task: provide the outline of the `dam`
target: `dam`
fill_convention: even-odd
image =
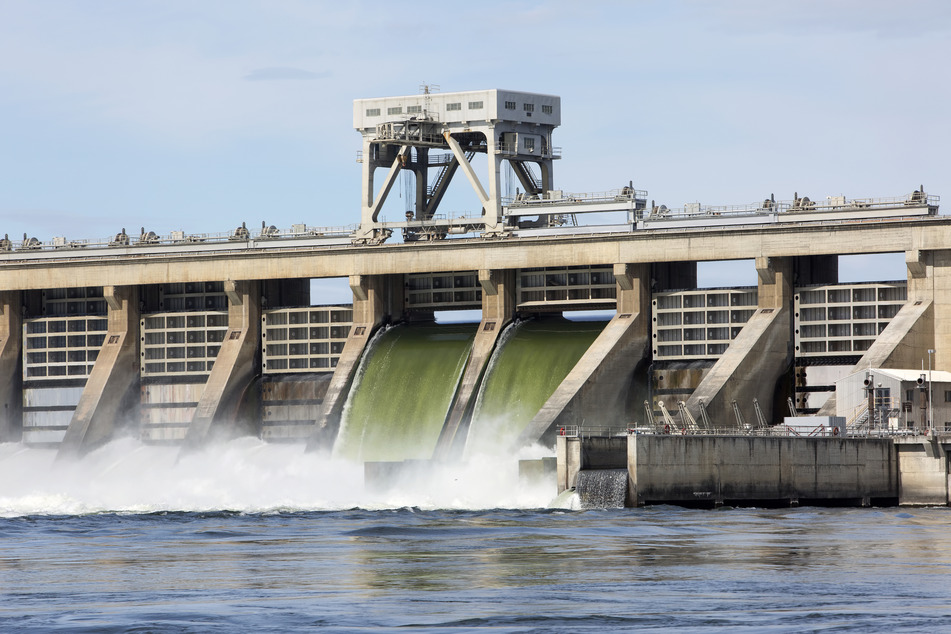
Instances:
[[[951,369],[951,218],[938,215],[939,198],[920,187],[893,197],[855,199],[763,196],[749,205],[667,207],[630,182],[608,191],[576,193],[555,188],[554,165],[563,152],[552,140],[561,120],[560,97],[504,89],[355,100],[352,123],[362,139],[360,223],[355,227],[239,226],[216,235],[122,230],[103,240],[25,237],[0,240],[0,441],[56,446],[62,455],[79,455],[120,434],[134,434],[147,442],[195,447],[219,435],[254,434],[273,442],[296,442],[364,461],[447,459],[488,449],[508,451],[537,442],[551,447],[562,428],[639,428],[671,406],[721,429],[743,429],[745,419],[780,424],[789,405],[799,413],[836,416],[833,378],[870,367]],[[905,278],[871,283],[839,283],[839,256],[902,252]],[[697,284],[697,262],[744,260],[756,271],[756,287],[701,290]],[[439,211],[452,180],[466,182],[481,211],[461,217]],[[345,278],[354,300],[333,306],[311,294],[311,280]],[[415,189],[402,221],[383,221],[382,207],[401,178]],[[927,413],[905,429],[937,442],[951,425]],[[477,324],[437,324],[436,316],[478,310]],[[501,183],[506,174],[519,185],[510,196]]]

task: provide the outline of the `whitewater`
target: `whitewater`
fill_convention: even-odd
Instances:
[[[253,437],[243,437],[183,453],[179,447],[147,445],[133,438],[119,438],[79,459],[57,460],[56,449],[29,447],[12,443],[0,444],[0,518],[33,515],[78,515],[109,512],[127,513],[230,511],[250,513],[415,507],[422,509],[542,508],[555,497],[554,484],[519,484],[517,459],[535,459],[551,453],[543,447],[528,447],[516,456],[480,455],[427,468],[419,479],[393,487],[365,487],[363,464],[324,453],[307,453],[300,444],[271,444]]]

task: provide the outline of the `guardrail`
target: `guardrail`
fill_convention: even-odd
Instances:
[[[645,200],[648,193],[646,190],[638,190],[628,187],[598,192],[588,192],[578,193],[557,191],[547,192],[548,197],[528,197],[523,195],[515,197],[502,197],[503,206],[515,208],[523,207],[550,206],[584,203],[596,203]]]
[[[940,196],[924,194],[920,192],[914,192],[902,197],[869,198],[848,200],[844,197],[827,197],[826,201],[812,201],[807,196],[790,201],[775,201],[768,199],[763,202],[729,206],[702,205],[698,203],[688,204],[679,208],[669,208],[664,205],[655,206],[646,212],[653,218],[671,217],[682,218],[701,216],[721,216],[778,213],[806,213],[810,212],[886,208],[901,206],[937,206],[940,201]]]
[[[0,239],[0,252],[23,251],[60,251],[107,248],[193,244],[240,243],[279,240],[305,239],[322,237],[345,238],[350,237],[356,229],[357,225],[342,227],[311,227],[300,223],[288,229],[280,229],[272,225],[263,227],[254,232],[243,226],[229,232],[188,234],[183,231],[174,231],[162,236],[150,231],[142,231],[138,237],[130,236],[123,231],[109,238],[70,240],[64,237],[55,237],[46,242],[25,235],[22,242],[16,243],[8,238]]]
[[[617,437],[631,435],[710,436],[804,437],[883,438],[902,438],[928,435],[927,430],[908,429],[900,430],[876,429],[858,431],[825,426],[818,426],[812,429],[799,429],[778,425],[764,428],[756,427],[745,429],[732,428],[692,429],[675,426],[668,429],[663,426],[656,428],[641,426],[635,424],[627,428],[567,425],[557,428],[556,435],[577,438],[602,437]]]

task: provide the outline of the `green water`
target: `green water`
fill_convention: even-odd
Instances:
[[[539,318],[520,323],[504,336],[487,370],[474,411],[467,442],[466,453],[496,450],[500,446],[508,447],[513,443],[604,328],[605,321],[574,322],[559,318]]]
[[[431,458],[474,339],[477,324],[457,324],[445,325],[427,324],[423,325],[403,325],[391,328],[372,344],[362,365],[362,375],[357,377],[345,410],[335,452],[344,457],[364,461],[381,461]]]

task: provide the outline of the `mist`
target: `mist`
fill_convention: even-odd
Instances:
[[[446,509],[543,508],[555,497],[554,483],[532,485],[519,483],[518,460],[551,455],[551,449],[529,447],[516,456],[476,455],[452,464],[419,466],[411,479],[401,478],[397,487],[365,486],[363,464],[319,453],[306,453],[302,445],[270,444],[256,438],[247,437],[215,444],[181,455],[178,447],[147,445],[134,438],[120,438],[78,459],[56,460],[56,448],[29,447],[19,444],[0,444],[0,517],[110,513],[145,513],[231,511],[245,513],[266,513],[328,511],[356,508],[371,510],[412,507],[424,510]]]

